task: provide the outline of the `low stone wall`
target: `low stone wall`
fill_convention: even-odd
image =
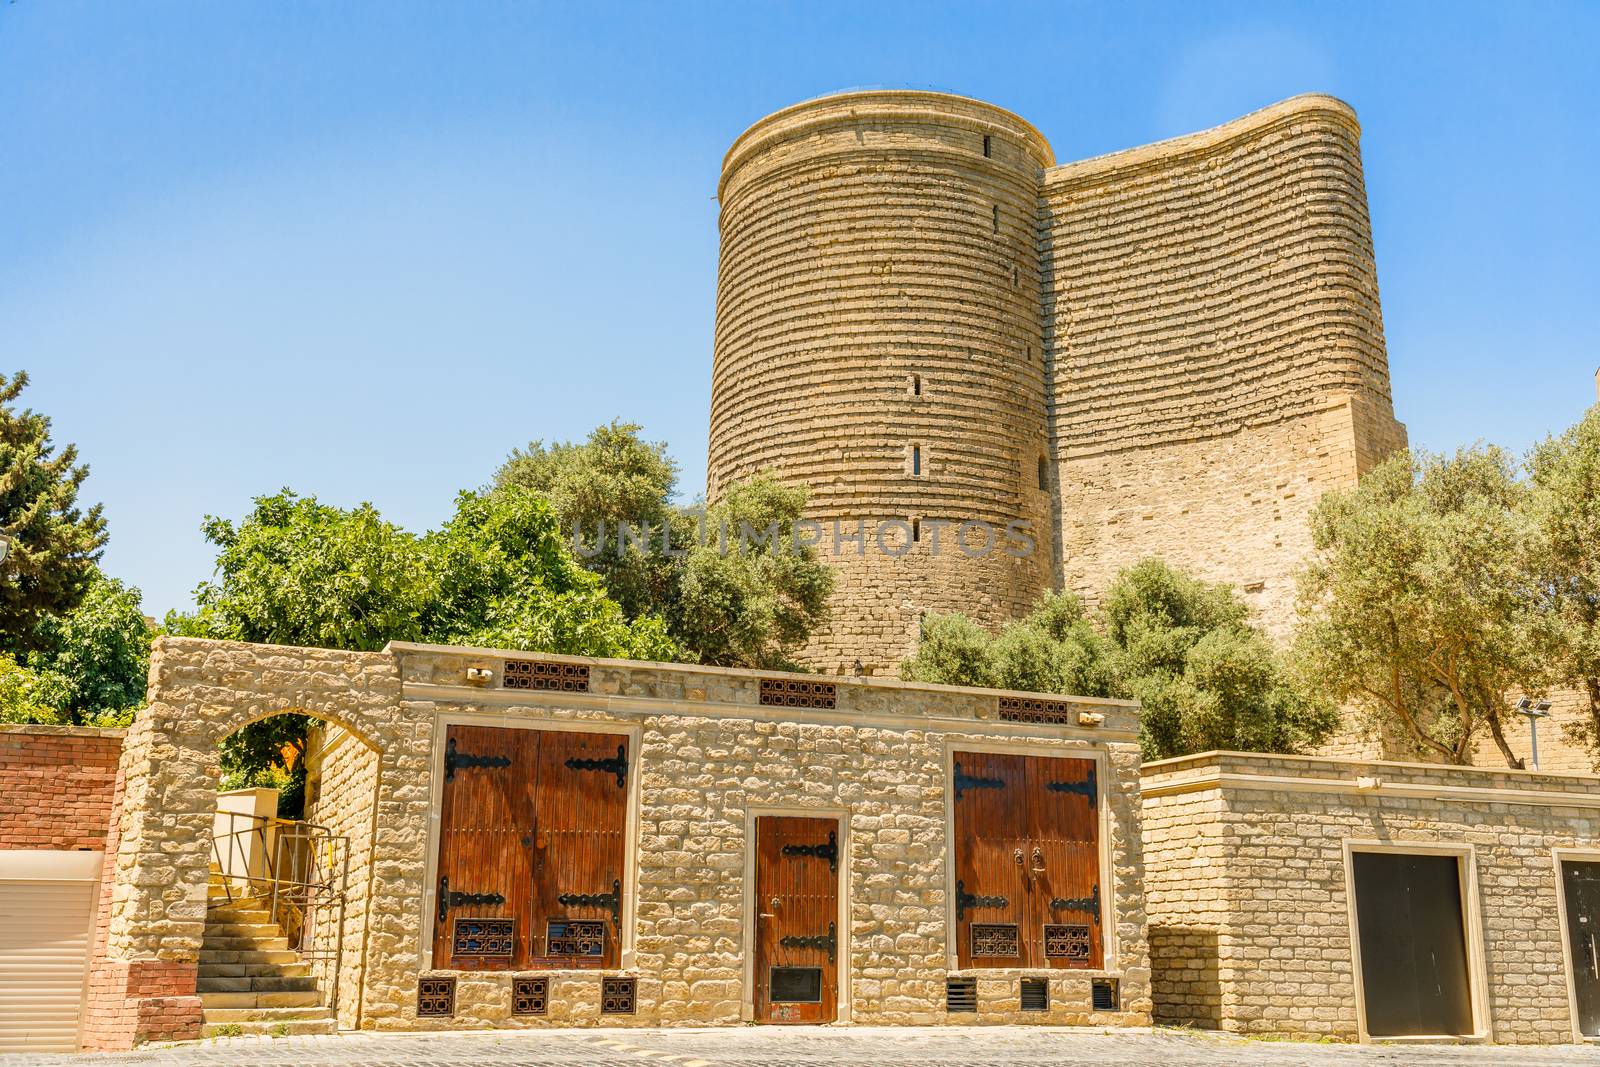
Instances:
[[[1462,847],[1477,892],[1463,901],[1482,965],[1472,993],[1488,1039],[1512,1044],[1574,1041],[1558,899],[1557,848],[1595,849],[1600,843],[1600,778],[1483,769],[1211,752],[1147,765],[1143,778],[1146,884],[1155,1019],[1233,1031],[1361,1039],[1345,843]]]

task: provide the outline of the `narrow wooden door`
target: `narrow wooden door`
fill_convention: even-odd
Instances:
[[[1032,756],[1026,760],[1028,831],[1027,869],[1029,906],[1026,930],[1028,967],[1097,968],[1103,966],[1104,952],[1098,839],[1099,795],[1095,760]]]
[[[542,733],[539,745],[532,862],[531,924],[536,966],[619,967],[626,847],[624,836],[630,767],[627,739],[624,735],[550,731]]]
[[[1354,852],[1352,860],[1367,1032],[1373,1037],[1462,1035],[1472,1033],[1473,1021],[1458,860],[1457,856]]]
[[[524,919],[531,886],[529,846],[533,835],[535,780],[531,772],[539,735],[532,731],[457,725],[447,729],[433,936],[433,966],[457,969],[507,969],[524,965],[530,954],[530,932]]]
[[[1562,866],[1568,938],[1577,1011],[1577,1023],[1580,1033],[1588,1037],[1600,1036],[1600,862],[1563,861]]]
[[[847,953],[847,939],[841,930],[838,898],[839,824],[835,819],[767,816],[756,820],[756,935],[754,1008],[756,1021],[772,1023],[827,1023],[837,1018],[839,960]]]
[[[954,756],[952,780],[956,866],[955,907],[958,962],[960,966],[1020,967],[1029,965],[1024,955],[1027,940],[1024,930],[1029,914],[1027,864],[1032,843],[1027,839],[1026,758],[1021,756],[961,751]]]

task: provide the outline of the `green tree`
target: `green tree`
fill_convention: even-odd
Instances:
[[[55,709],[66,723],[127,726],[146,694],[151,631],[142,610],[139,590],[96,573],[81,604],[63,616],[46,616],[39,624],[41,650],[29,654],[29,664],[37,678],[33,693],[39,701]]]
[[[1477,446],[1446,457],[1419,452],[1396,454],[1364,477],[1357,488],[1324,496],[1310,519],[1315,554],[1302,575],[1296,653],[1302,671],[1340,702],[1354,703],[1379,730],[1400,729],[1423,753],[1458,764],[1469,763],[1475,741],[1486,730],[1510,767],[1523,766],[1508,745],[1503,728],[1511,694],[1540,676],[1549,646],[1548,613],[1539,610],[1529,573],[1534,541],[1511,457],[1494,446]]]
[[[1545,604],[1552,612],[1557,638],[1551,676],[1555,684],[1577,687],[1587,696],[1587,717],[1566,727],[1568,735],[1600,759],[1600,408],[1598,404],[1560,438],[1548,438],[1534,449],[1527,464],[1531,488],[1528,508],[1534,524],[1534,565]]]
[[[8,653],[0,653],[0,723],[39,723],[55,725],[65,725],[64,717],[58,710],[39,701],[36,696],[38,677]]]
[[[97,504],[84,511],[77,504],[78,493],[90,469],[77,461],[77,448],[69,444],[58,451],[50,439],[50,419],[29,409],[17,409],[16,402],[29,381],[25,371],[8,378],[0,374],[0,533],[12,538],[8,553],[0,571],[0,649],[19,654],[40,649],[39,621],[48,615],[65,613],[77,605],[91,585],[107,534],[101,507]]]
[[[1282,752],[1301,751],[1323,741],[1337,722],[1334,708],[1298,687],[1272,644],[1248,623],[1248,609],[1227,586],[1204,583],[1177,572],[1158,560],[1146,560],[1121,572],[1106,593],[1098,617],[1089,615],[1075,596],[1059,593],[1045,597],[1030,615],[992,636],[963,615],[930,616],[916,654],[901,671],[908,679],[1090,696],[1134,697],[1141,702],[1141,748],[1146,759],[1157,759],[1212,749]]]
[[[584,443],[539,444],[514,452],[494,477],[496,492],[520,486],[548,497],[562,528],[574,541],[584,567],[602,578],[608,592],[629,618],[662,617],[682,656],[715,666],[794,667],[794,654],[826,616],[833,575],[812,548],[796,545],[793,531],[805,508],[806,492],[763,475],[728,487],[721,500],[707,509],[679,509],[672,504],[678,470],[662,444],[641,441],[637,425],[615,421],[593,431]]]

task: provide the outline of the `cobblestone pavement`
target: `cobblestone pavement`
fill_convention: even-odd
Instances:
[[[226,1064],[235,1067],[479,1067],[489,1064],[564,1067],[823,1067],[866,1063],[878,1067],[943,1067],[1024,1064],[1028,1067],[1231,1067],[1332,1067],[1410,1064],[1444,1067],[1497,1064],[1513,1067],[1600,1063],[1600,1047],[1482,1047],[1443,1045],[1349,1046],[1242,1040],[1215,1034],[1165,1030],[1150,1032],[1092,1032],[1008,1027],[915,1029],[754,1027],[710,1030],[560,1030],[507,1032],[224,1039],[111,1055],[0,1055],[4,1067],[73,1065],[183,1067]]]

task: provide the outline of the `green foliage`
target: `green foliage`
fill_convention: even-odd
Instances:
[[[39,678],[34,692],[42,702],[56,709],[72,724],[127,726],[144,700],[147,683],[151,631],[142,610],[139,590],[96,573],[81,604],[63,616],[47,616],[39,625],[41,651],[30,653],[29,664]]]
[[[660,616],[682,656],[715,666],[794,667],[793,654],[825,617],[833,576],[811,548],[796,548],[793,530],[803,511],[806,492],[762,476],[728,487],[717,504],[702,510],[679,510],[671,504],[678,469],[661,444],[639,440],[639,426],[616,421],[593,431],[585,443],[539,444],[514,452],[495,476],[496,493],[515,487],[535,490],[549,499],[562,530],[586,548],[580,564],[598,576],[629,618]],[[770,531],[774,537],[766,546],[754,543]],[[742,546],[740,534],[748,529],[753,537]],[[635,536],[623,536],[624,522]]]
[[[21,664],[10,654],[0,652],[0,723],[39,723],[53,725],[66,725],[64,718],[59,710],[39,701],[36,695],[38,684],[37,675]]]
[[[70,444],[57,451],[50,438],[50,420],[28,409],[17,410],[15,403],[29,381],[25,371],[8,378],[0,374],[0,532],[12,538],[0,582],[0,650],[21,654],[42,649],[39,624],[46,616],[63,614],[75,608],[90,587],[107,534],[100,505],[83,512],[76,499],[89,467],[77,463],[77,448]]]
[[[1367,475],[1356,489],[1325,495],[1311,515],[1314,556],[1302,577],[1296,653],[1302,673],[1326,688],[1334,699],[1363,708],[1375,729],[1400,729],[1424,753],[1456,763],[1469,763],[1475,740],[1487,730],[1510,767],[1522,766],[1505,739],[1503,724],[1512,692],[1541,678],[1551,642],[1547,613],[1537,610],[1538,594],[1530,578],[1538,544],[1525,509],[1526,488],[1517,482],[1511,457],[1497,447],[1479,446],[1446,457],[1419,452],[1396,454]]]
[[[1097,619],[1071,593],[1046,596],[1028,617],[992,636],[961,615],[929,616],[915,656],[902,667],[907,679],[1088,696],[1135,697],[1142,705],[1141,747],[1147,760],[1212,749],[1299,752],[1324,740],[1337,721],[1333,707],[1297,689],[1271,643],[1248,624],[1248,610],[1227,586],[1199,582],[1156,560],[1147,560],[1121,572],[1106,593]]]
[[[1534,531],[1534,568],[1543,607],[1549,610],[1555,636],[1551,675],[1554,683],[1579,688],[1587,695],[1587,717],[1568,725],[1567,734],[1600,759],[1600,407],[1591,407],[1581,421],[1558,438],[1548,438],[1534,449],[1527,462],[1530,484],[1528,508]]]

